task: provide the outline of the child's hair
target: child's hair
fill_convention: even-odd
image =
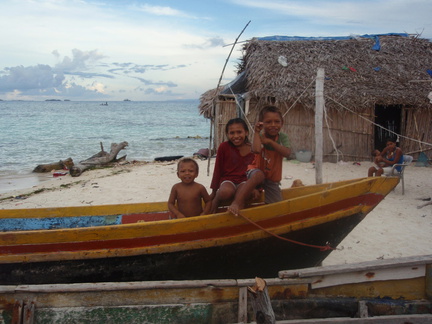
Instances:
[[[269,112],[275,113],[279,114],[280,117],[283,122],[283,117],[281,112],[279,108],[275,106],[264,106],[266,107],[262,108],[259,114],[259,121],[263,121],[264,119],[265,114]]]
[[[229,129],[229,125],[230,126],[234,124],[241,124],[246,132],[249,132],[249,129],[245,121],[241,118],[233,118],[228,121],[225,128],[225,134],[228,134]],[[248,138],[246,135],[245,142],[247,143],[249,142]]]
[[[198,163],[192,158],[186,157],[181,159],[178,161],[177,168],[177,172],[180,168],[180,165],[183,163],[192,162],[195,166],[197,170],[198,173],[199,171],[199,167]]]
[[[380,154],[380,151],[378,149],[374,149],[371,153],[372,156],[375,157],[377,153]]]

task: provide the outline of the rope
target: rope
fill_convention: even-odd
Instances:
[[[239,215],[244,219],[253,225],[270,235],[282,240],[292,243],[300,245],[318,249],[321,251],[334,250],[336,249],[332,247],[328,244],[324,246],[313,245],[304,243],[286,238],[271,232],[251,220],[247,217],[241,213],[239,211],[238,215]]]
[[[339,162],[339,151],[342,155],[342,160],[343,158],[343,153],[338,149],[336,144],[331,133],[330,127],[328,122],[328,118],[327,109],[325,105],[324,104],[324,109],[325,119],[327,127],[329,137],[332,143],[334,149],[336,153],[336,161]]]
[[[313,78],[313,80],[311,82],[298,97],[294,102],[283,115],[282,117],[284,118],[286,114],[290,111],[301,97],[306,91],[316,80],[316,78]]]
[[[412,138],[399,134],[380,125],[361,115],[355,112],[351,109],[345,106],[339,102],[332,98],[328,96],[325,96],[326,98],[331,100],[342,107],[343,108],[354,114],[363,119],[374,125],[395,135],[399,138],[400,137],[422,144],[430,146],[432,146],[432,144],[430,143],[425,142]]]

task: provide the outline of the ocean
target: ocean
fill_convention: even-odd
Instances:
[[[0,144],[0,192],[18,189],[15,183],[21,179],[26,185],[41,182],[41,178],[31,172],[37,165],[56,162],[71,157],[75,163],[84,160],[99,152],[101,141],[105,151],[109,152],[111,143],[129,142],[128,147],[120,152],[117,157],[127,155],[127,161],[153,161],[156,157],[178,155],[191,156],[200,149],[209,146],[210,121],[199,115],[198,108],[199,100],[144,102],[130,101],[110,102],[103,106],[100,102],[84,101],[0,101],[0,127],[1,131]],[[14,179],[14,187],[10,188],[6,185]]]

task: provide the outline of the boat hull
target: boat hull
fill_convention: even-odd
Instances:
[[[62,283],[116,281],[209,279],[264,277],[275,277],[278,270],[317,266],[342,240],[398,183],[399,178],[375,177],[283,190],[284,200],[275,204],[258,205],[242,210],[241,216],[236,217],[228,212],[176,220],[156,220],[166,213],[166,203],[18,210],[0,210],[0,284]],[[26,224],[26,230],[19,230],[12,224]],[[147,223],[140,217],[151,217]]]
[[[302,246],[273,237],[269,237],[249,242],[208,248],[168,253],[122,257],[28,263],[8,264],[0,264],[1,273],[0,284],[36,284],[121,281],[222,279],[229,278],[276,277],[279,269],[291,269],[317,266],[327,257],[331,250],[322,251],[308,246]],[[323,246],[327,244],[331,246],[337,246],[343,239],[365,216],[360,212],[347,217],[314,226],[285,235],[282,237],[308,244]]]

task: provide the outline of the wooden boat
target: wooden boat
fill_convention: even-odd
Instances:
[[[212,280],[111,282],[97,283],[34,285],[14,285],[0,286],[0,323],[120,323],[127,319],[128,323],[192,323],[196,324],[219,323],[249,323],[256,320],[253,305],[253,298],[247,289],[255,284],[255,279],[248,278],[239,280],[230,279]],[[432,255],[383,260],[377,260],[358,263],[280,271],[278,278],[265,278],[270,307],[278,323],[380,323],[432,323]]]
[[[0,210],[0,284],[51,283],[154,280],[221,279],[229,278],[274,277],[279,269],[293,269],[319,265],[322,261],[341,241],[398,183],[398,177],[373,177],[316,185],[293,188],[283,190],[283,201],[266,205],[261,204],[242,210],[243,217],[237,217],[227,212],[182,219],[169,219],[166,202],[74,207]]]

